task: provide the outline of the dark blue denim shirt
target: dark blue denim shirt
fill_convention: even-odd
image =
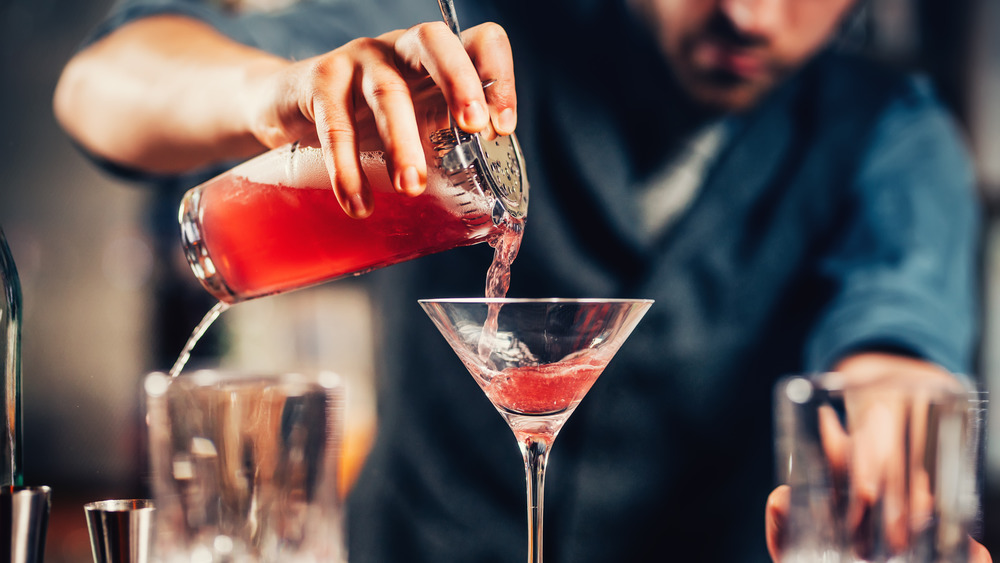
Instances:
[[[519,103],[518,135],[526,154],[532,197],[522,250],[513,267],[511,296],[642,297],[657,301],[567,425],[551,454],[546,494],[545,555],[549,562],[688,561],[729,563],[767,561],[762,522],[766,496],[774,484],[771,448],[771,392],[776,379],[786,374],[826,370],[854,351],[885,350],[927,359],[956,372],[971,373],[976,341],[978,212],[971,164],[955,126],[926,83],[836,53],[823,53],[752,111],[729,117],[729,138],[688,210],[662,237],[652,240],[637,232],[635,187],[669,154],[670,134],[686,110],[653,43],[619,1],[459,2],[464,28],[488,19],[503,24],[513,43]],[[491,250],[483,246],[450,251],[369,274],[379,313],[379,435],[348,506],[351,562],[511,562],[525,559],[524,472],[509,430],[415,303],[418,298],[481,295]],[[126,1],[98,34],[141,15],[168,10],[203,18],[234,38],[286,56],[303,58],[335,47],[349,39],[440,18],[433,1],[303,2],[275,14],[229,16],[206,7],[204,1]],[[159,183],[191,188],[197,179],[159,179]]]

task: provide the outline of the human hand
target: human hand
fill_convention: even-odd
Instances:
[[[427,116],[419,115],[433,84],[437,86],[458,126],[468,133],[484,131],[485,136],[512,134],[516,124],[516,100],[511,51],[505,31],[497,24],[483,24],[464,31],[461,42],[443,22],[423,23],[409,29],[390,32],[375,38],[359,38],[333,51],[299,62],[277,65],[272,61],[250,70],[257,95],[251,97],[250,128],[259,142],[270,148],[317,135],[337,198],[349,216],[364,217],[372,212],[371,189],[361,169],[360,152],[377,148],[384,150],[388,173],[395,191],[415,196],[426,188],[427,168],[418,122]],[[486,81],[493,83],[484,90]]]
[[[783,389],[792,410],[780,410],[784,438],[795,441],[784,446],[793,448],[794,480],[825,500],[811,494],[796,502],[810,505],[795,512],[802,519],[804,510],[816,520],[812,525],[826,528],[810,541],[844,546],[860,557],[867,558],[903,553],[912,548],[913,539],[933,520],[936,511],[942,511],[944,521],[961,522],[965,517],[958,491],[931,481],[944,473],[946,482],[963,480],[964,407],[942,398],[965,390],[955,377],[933,364],[899,356],[872,353],[853,356],[837,366],[836,373],[824,377],[822,385],[810,391],[806,380],[793,380]],[[791,498],[789,487],[778,487],[769,499],[766,515],[767,543],[773,560],[778,561],[786,539],[785,528]],[[988,552],[978,544],[970,544],[971,561],[989,561]],[[928,463],[939,458],[958,460],[951,464]],[[805,384],[803,389],[792,389],[795,383]],[[951,447],[940,449],[946,440]]]
[[[766,541],[769,554],[774,563],[781,563],[784,544],[784,533],[786,529],[790,499],[790,486],[782,485],[772,491],[767,500],[765,512],[765,527]],[[969,563],[992,563],[992,558],[988,550],[980,543],[970,537],[969,542]]]

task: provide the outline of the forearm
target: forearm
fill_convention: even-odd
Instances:
[[[265,149],[252,131],[253,113],[264,98],[257,75],[274,72],[289,63],[282,59],[232,41],[200,21],[178,16],[155,16],[126,25],[77,54],[66,67],[57,86],[54,101],[55,116],[68,133],[87,150],[116,163],[152,172],[179,172],[227,159],[246,157]]]

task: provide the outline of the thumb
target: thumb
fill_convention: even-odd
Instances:
[[[770,494],[767,500],[765,512],[765,529],[768,552],[775,563],[779,563],[781,559],[781,548],[784,541],[784,534],[790,500],[790,488],[786,485],[781,485]]]
[[[992,558],[988,550],[981,544],[970,538],[970,554],[969,559],[970,563],[992,563]]]

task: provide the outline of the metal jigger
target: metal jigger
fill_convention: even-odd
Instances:
[[[37,487],[7,487],[0,488],[0,561],[7,561],[11,563],[42,563],[50,506],[50,488],[45,486]]]
[[[127,500],[108,500],[90,503],[84,506],[87,518],[94,563],[147,563],[150,559],[152,530],[153,504],[152,500],[136,499]]]

